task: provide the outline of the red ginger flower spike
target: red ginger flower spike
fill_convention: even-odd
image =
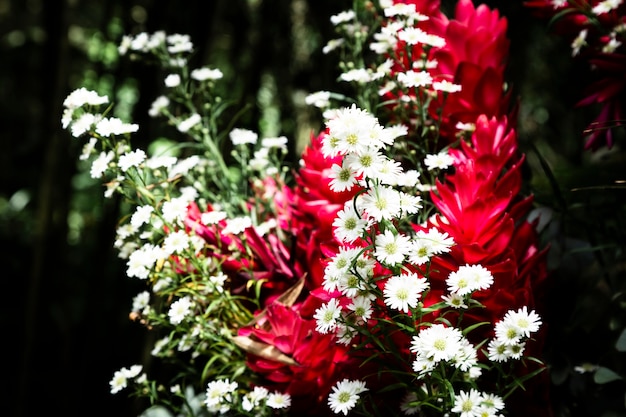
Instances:
[[[239,340],[244,339],[265,346],[265,353],[249,351],[247,362],[249,368],[261,377],[260,384],[269,389],[290,394],[292,402],[291,411],[298,415],[320,416],[331,414],[326,402],[327,396],[335,382],[346,375],[345,370],[357,368],[356,363],[348,367],[350,359],[347,347],[336,343],[335,337],[330,334],[322,334],[316,331],[316,320],[302,317],[298,305],[291,307],[278,302],[267,306],[262,316],[259,317],[255,324],[242,328],[239,333]]]
[[[510,93],[504,92],[504,72],[507,64],[510,42],[506,35],[508,23],[506,18],[500,16],[496,9],[491,10],[483,3],[476,8],[471,0],[461,0],[457,3],[454,19],[450,20],[443,33],[434,33],[445,39],[446,43],[442,48],[435,49],[431,57],[438,63],[431,74],[434,79],[452,77],[452,82],[461,86],[461,91],[446,96],[444,101],[441,95],[438,101],[433,101],[430,108],[430,115],[437,120],[439,112],[443,115],[440,121],[441,135],[450,143],[455,141],[456,127],[457,123],[471,123],[482,113],[489,117],[505,115],[508,110]]]

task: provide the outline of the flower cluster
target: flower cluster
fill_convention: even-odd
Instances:
[[[530,0],[523,3],[540,18],[554,20],[553,31],[571,42],[571,56],[587,64],[595,76],[595,80],[587,83],[583,92],[584,98],[578,102],[576,106],[596,106],[600,109],[598,114],[585,130],[586,137],[585,144],[586,149],[596,150],[603,146],[612,147],[614,143],[613,129],[622,125],[624,118],[623,103],[621,99],[626,85],[623,74],[626,70],[626,52],[624,44],[626,29],[626,6],[622,0],[586,0],[580,1],[558,0]]]
[[[485,5],[459,0],[453,17],[444,16],[437,0],[400,1],[355,2],[355,8],[330,17],[339,34],[323,50],[341,52],[342,80],[354,89],[354,98],[326,91],[312,92],[306,101],[324,112],[325,126],[303,150],[299,167],[291,172],[283,162],[288,144],[286,137],[265,137],[236,125],[236,120],[223,120],[226,103],[214,94],[222,72],[209,66],[191,70],[187,63],[194,46],[186,35],[157,33],[124,37],[119,52],[157,60],[165,70],[164,86],[168,94],[155,98],[149,115],[166,120],[181,136],[159,152],[133,149],[130,139],[139,127],[108,115],[108,98],[81,88],[67,96],[62,122],[74,137],[89,136],[80,160],[91,160],[90,174],[106,184],[105,195],[122,194],[132,207],[117,228],[116,248],[127,266],[127,276],[144,281],[147,288],[133,299],[131,317],[161,335],[151,354],[178,368],[175,376],[165,383],[149,379],[140,364],[117,371],[110,385],[113,394],[133,383],[137,393],[173,413],[252,415],[326,415],[358,411],[366,415],[399,414],[480,416],[521,415],[529,411],[520,388],[527,379],[546,372],[540,358],[543,340],[540,315],[542,287],[547,274],[534,223],[527,220],[533,197],[521,195],[523,154],[517,148],[515,118],[503,78],[507,53],[506,20]]]

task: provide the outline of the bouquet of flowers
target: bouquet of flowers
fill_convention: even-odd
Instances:
[[[539,246],[535,220],[531,222],[532,196],[521,195],[523,154],[517,149],[516,114],[504,76],[509,45],[506,19],[484,5],[459,0],[452,17],[444,15],[437,0],[356,2],[351,9],[330,17],[339,37],[327,43],[324,52],[342,54],[340,80],[351,87],[353,95],[321,91],[310,93],[306,102],[322,111],[325,123],[303,150],[297,168],[284,163],[289,144],[287,137],[263,137],[225,118],[228,101],[214,93],[223,73],[214,67],[188,68],[193,43],[186,34],[146,33],[123,37],[119,54],[156,61],[162,66],[168,94],[155,98],[149,114],[174,126],[179,134],[169,148],[134,149],[130,139],[139,126],[112,116],[108,97],[82,87],[68,94],[61,123],[76,137],[89,137],[80,159],[90,160],[90,176],[104,181],[106,196],[121,194],[129,204],[128,214],[120,219],[115,244],[131,278],[144,281],[147,288],[133,298],[130,317],[160,335],[151,352],[171,370],[155,379],[141,363],[120,368],[109,383],[113,394],[126,390],[151,401],[143,415],[331,415],[336,414],[458,416],[546,415],[546,365],[540,360],[545,332],[541,319],[542,293],[546,278],[545,249]]]

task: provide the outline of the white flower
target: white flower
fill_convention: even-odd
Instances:
[[[527,306],[523,306],[522,308],[516,311],[508,311],[503,320],[504,322],[509,323],[516,328],[519,333],[525,337],[529,337],[531,332],[532,333],[537,331],[542,323],[539,316],[533,311],[528,312]]]
[[[343,379],[334,386],[328,398],[328,403],[333,412],[337,414],[340,412],[347,416],[348,411],[355,407],[361,393],[367,391],[367,389],[364,382],[356,380],[354,382],[347,379]]]
[[[396,275],[389,278],[385,284],[383,293],[385,304],[391,308],[396,309],[407,314],[410,308],[415,308],[420,297],[423,291],[428,288],[428,284],[425,278],[419,276],[415,273]]]
[[[87,90],[84,86],[71,92],[65,99],[63,103],[63,106],[70,109],[74,109],[82,106],[86,104],[95,106],[108,103],[109,101],[107,96],[99,96],[95,91]]]
[[[353,106],[349,108],[339,109],[336,113],[335,117],[327,121],[328,135],[323,139],[322,150],[325,157],[333,157],[339,154],[355,153],[360,154],[368,149],[372,143],[372,131],[376,129],[379,125],[377,119],[367,111]]]
[[[159,259],[163,258],[164,256],[161,249],[151,244],[146,244],[141,247],[130,254],[127,263],[128,268],[126,272],[129,277],[136,277],[140,279],[146,279],[152,267],[156,262]]]
[[[191,312],[192,302],[190,298],[186,296],[181,298],[177,300],[171,304],[168,312],[168,316],[171,324],[176,325],[182,322],[185,317]]]
[[[128,378],[126,373],[124,369],[122,369],[115,372],[112,379],[109,383],[111,388],[110,390],[111,394],[117,393],[128,386]]]
[[[353,298],[351,303],[346,307],[349,309],[357,316],[365,322],[370,318],[373,311],[372,306],[372,302],[368,297],[364,296],[358,296]]]
[[[194,113],[189,116],[189,117],[178,122],[177,126],[176,126],[178,130],[182,133],[184,133],[188,132],[191,128],[195,126],[201,122],[201,117],[198,113]]]
[[[98,122],[99,116],[89,113],[84,113],[77,119],[72,122],[70,129],[73,137],[79,137],[90,130],[92,126]]]
[[[487,348],[488,352],[488,359],[493,362],[504,362],[510,360],[509,352],[506,344],[502,340],[498,339],[492,339],[489,343]]]
[[[212,211],[210,212],[205,212],[201,214],[201,223],[205,225],[208,225],[217,224],[221,221],[227,218],[227,213],[223,211]]]
[[[404,73],[398,73],[397,78],[398,82],[408,88],[413,87],[423,87],[431,85],[433,81],[432,77],[429,72],[425,71],[417,71],[409,70]]]
[[[352,10],[348,10],[346,11],[340,12],[339,14],[331,16],[330,19],[331,23],[336,26],[342,23],[348,22],[355,19],[356,15],[354,11]]]
[[[148,112],[148,113],[151,117],[155,117],[157,116],[165,109],[169,106],[170,102],[169,98],[166,96],[162,95],[158,97],[152,102],[151,107]]]
[[[469,392],[461,390],[459,394],[455,396],[453,409],[452,407],[451,412],[455,413],[459,413],[459,417],[478,417],[481,400],[481,396],[480,392],[472,388]]]
[[[247,129],[235,128],[229,134],[232,144],[236,146],[240,145],[249,144],[256,144],[258,139],[258,134],[252,131]]]
[[[417,402],[418,398],[416,392],[407,392],[403,398],[400,404],[400,408],[402,412],[406,415],[413,415],[418,413],[421,409],[419,405],[411,405],[412,402]]]
[[[190,76],[197,81],[216,80],[223,78],[223,72],[218,69],[213,69],[205,67],[192,70]]]
[[[490,271],[480,265],[463,265],[458,270],[450,273],[446,281],[449,292],[455,292],[461,295],[472,293],[473,291],[487,289],[493,284],[493,277]]]
[[[132,311],[135,312],[140,312],[144,310],[145,308],[149,306],[150,298],[150,293],[147,291],[143,291],[135,296],[133,299],[132,306]]]
[[[449,306],[456,309],[467,309],[468,307],[463,296],[457,293],[453,293],[446,295],[442,295],[442,300]]]
[[[313,316],[316,320],[316,330],[320,333],[325,334],[335,329],[337,325],[337,320],[341,314],[341,308],[336,298],[333,298],[327,303],[318,308]]]
[[[291,399],[290,395],[285,393],[273,392],[268,395],[266,405],[274,409],[279,409],[288,408],[291,404]]]
[[[167,75],[164,81],[164,82],[166,86],[171,88],[176,87],[180,84],[181,80],[180,75],[176,74],[170,74],[168,75]]]
[[[448,153],[444,151],[437,154],[430,154],[425,157],[424,163],[429,171],[437,169],[443,170],[454,164],[454,160]]]
[[[184,219],[187,214],[187,209],[189,202],[188,200],[184,198],[178,197],[164,202],[161,209],[162,211],[163,218],[166,222],[173,223],[179,220]]]
[[[90,171],[90,176],[95,179],[101,178],[106,170],[108,169],[109,163],[113,160],[114,154],[110,151],[108,152],[101,152],[100,154],[92,163]]]
[[[369,217],[378,222],[379,222],[383,219],[390,220],[395,217],[397,217],[401,209],[399,192],[390,187],[384,186],[379,186],[371,189],[366,193],[362,195],[361,203],[363,211],[366,212]]]
[[[248,216],[242,216],[226,220],[226,225],[222,231],[223,234],[238,234],[244,232],[248,228],[252,226],[252,219]]]
[[[206,391],[206,397],[204,401],[209,409],[218,410],[220,404],[230,402],[232,398],[232,394],[237,388],[238,384],[235,382],[231,383],[229,379],[222,380],[218,380],[209,382]]]
[[[409,252],[411,248],[409,237],[400,233],[395,234],[390,230],[385,230],[383,234],[378,234],[375,238],[375,256],[379,261],[388,265],[395,265],[403,262],[405,257]]]
[[[355,82],[360,84],[364,84],[373,81],[373,77],[371,72],[364,68],[356,68],[345,72],[340,75],[340,79],[347,82]]]
[[[138,124],[133,124],[125,123],[118,118],[104,118],[98,121],[96,125],[96,133],[102,136],[118,135],[122,135],[128,133],[136,132],[138,129]]]
[[[338,212],[336,217],[332,224],[335,237],[342,242],[352,243],[357,239],[361,237],[368,224],[368,222],[360,217],[357,213],[351,201],[347,201],[344,205],[343,209]]]
[[[448,93],[452,93],[461,91],[462,87],[461,85],[455,84],[451,82],[446,80],[441,80],[443,81],[437,81],[433,82],[433,89],[437,91],[440,91]]]
[[[332,191],[337,192],[349,191],[357,182],[356,178],[356,174],[354,170],[347,164],[345,159],[341,166],[337,164],[333,164],[329,173],[328,176],[331,180],[329,183],[329,187]]]
[[[455,357],[462,347],[462,343],[463,335],[459,329],[451,327],[447,327],[442,324],[436,324],[421,330],[417,336],[413,336],[411,344],[410,351],[417,353],[420,356],[431,359],[435,362],[448,361]]]
[[[180,254],[190,246],[190,238],[186,231],[182,230],[178,230],[167,235],[163,242],[163,250],[166,255],[176,254]]]
[[[330,106],[330,92],[326,91],[320,91],[309,94],[305,98],[305,103],[308,105],[312,105],[320,109],[324,109]]]
[[[377,150],[372,147],[368,147],[358,153],[350,153],[345,157],[344,162],[354,173],[357,177],[361,176],[369,178],[377,178],[386,157],[385,157]]]
[[[604,0],[595,5],[592,9],[592,13],[598,15],[605,14],[617,8],[622,4],[623,0]]]
[[[131,217],[130,223],[133,227],[138,228],[143,224],[149,223],[150,218],[153,211],[154,211],[154,207],[150,205],[145,205],[141,206],[137,206],[134,213]]]
[[[137,150],[125,153],[119,157],[118,165],[123,172],[125,172],[132,167],[138,167],[146,159],[146,155],[144,151],[138,148]]]

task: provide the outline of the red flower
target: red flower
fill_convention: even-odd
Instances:
[[[255,353],[249,351],[247,363],[250,369],[261,376],[260,384],[270,389],[290,394],[292,398],[291,410],[299,415],[331,415],[326,402],[327,396],[335,382],[349,373],[349,363],[351,359],[345,346],[336,343],[334,335],[328,334],[320,334],[315,330],[316,324],[315,319],[305,318],[301,315],[298,306],[290,307],[276,302],[267,306],[263,315],[259,316],[256,324],[240,329],[239,336],[271,348],[265,350],[268,354]]]
[[[438,64],[432,74],[434,78],[446,78],[461,86],[461,91],[451,94],[432,103],[430,110],[431,116],[436,120],[441,118],[441,134],[451,142],[455,141],[456,123],[471,123],[481,114],[491,117],[504,115],[508,111],[509,95],[504,89],[504,71],[508,60],[509,42],[506,33],[508,25],[506,18],[500,16],[497,10],[492,10],[482,3],[476,8],[471,0],[460,0],[456,6],[454,19],[450,20],[443,33],[435,33],[444,38],[447,43],[441,48],[435,49],[432,53],[432,57]]]

